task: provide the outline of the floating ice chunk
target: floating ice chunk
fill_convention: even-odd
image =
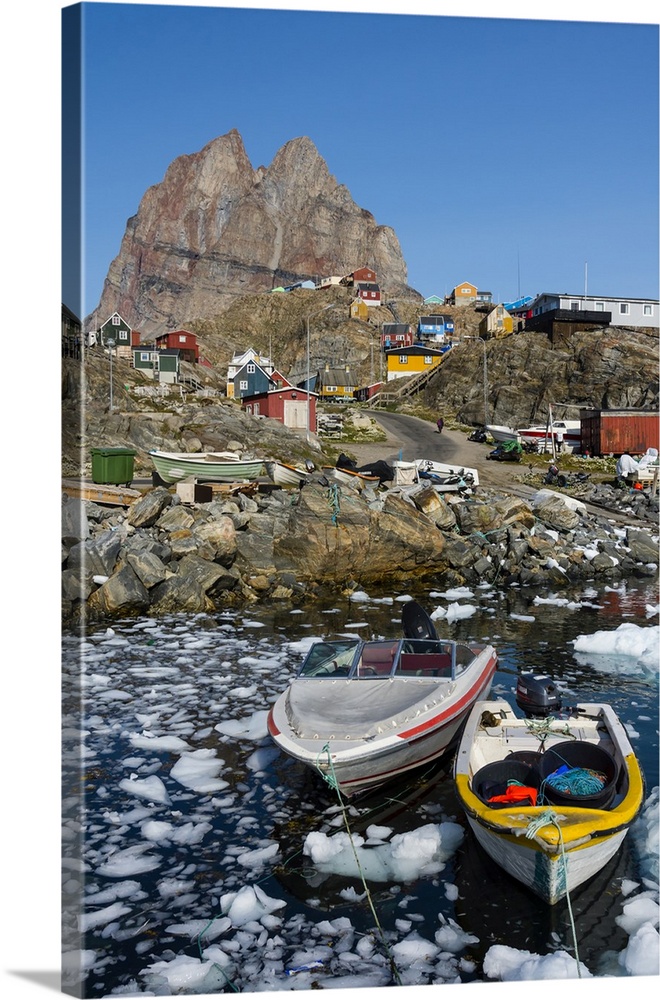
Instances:
[[[241,719],[226,720],[215,725],[215,730],[224,734],[230,736],[252,740],[258,740],[266,737],[268,733],[267,724],[268,710],[261,710],[248,717]]]
[[[485,975],[490,979],[496,979],[504,982],[519,981],[532,981],[554,979],[591,978],[592,974],[581,962],[579,976],[575,958],[563,950],[543,956],[504,945],[493,945],[484,956],[483,967]]]
[[[165,843],[169,842],[175,826],[171,823],[166,821],[149,820],[142,825],[141,830],[142,836],[146,839],[154,843]]]
[[[155,993],[162,994],[162,987],[166,986],[169,995],[181,993],[204,994],[218,993],[226,983],[226,978],[212,960],[203,962],[198,958],[181,955],[170,961],[158,961],[148,966],[141,974],[144,978],[148,987],[154,989]]]
[[[139,882],[134,880],[127,880],[122,882],[111,885],[109,888],[96,893],[91,893],[86,896],[85,901],[85,906],[95,906],[110,903],[119,899],[123,899],[135,896],[139,893],[141,886]]]
[[[270,763],[278,757],[280,752],[278,748],[263,747],[256,750],[246,761],[246,765],[248,769],[254,772],[259,772],[263,771],[268,767]]]
[[[131,907],[125,905],[119,902],[116,902],[102,909],[80,914],[78,918],[79,929],[81,933],[85,933],[91,929],[104,926],[131,912]]]
[[[435,933],[435,940],[441,950],[456,953],[462,950],[468,945],[478,943],[479,937],[464,931],[453,919],[448,919],[440,917],[447,922]]]
[[[436,873],[444,869],[444,862],[454,853],[464,836],[463,828],[455,823],[447,822],[439,825],[429,824],[418,829],[394,836],[389,844],[364,848],[364,838],[353,834],[353,846],[347,834],[342,831],[330,837],[318,831],[308,834],[304,842],[303,853],[310,857],[320,872],[341,874],[357,878],[362,872],[367,879],[381,882],[391,879],[406,882],[423,875]]]
[[[144,734],[133,734],[128,738],[131,745],[137,748],[157,751],[162,750],[176,752],[190,749],[189,744],[178,736],[166,736],[156,737]]]
[[[272,861],[277,855],[279,851],[279,843],[274,843],[262,848],[244,852],[236,857],[237,862],[247,868],[258,868]]]
[[[224,765],[224,761],[216,758],[214,749],[205,748],[192,752],[183,754],[171,769],[170,774],[172,778],[185,787],[202,794],[214,792],[228,787],[229,783],[217,776]]]
[[[613,631],[599,631],[590,635],[581,635],[572,641],[576,652],[594,654],[636,658],[644,666],[657,668],[660,651],[660,626],[640,626],[627,621]]]
[[[223,912],[231,921],[233,927],[239,927],[252,921],[257,921],[263,916],[286,906],[285,901],[272,898],[257,886],[245,885],[236,893],[224,894],[221,898],[221,907]]]
[[[524,621],[532,622],[536,620],[535,616],[531,615],[526,615],[515,613],[510,613],[509,618],[513,620]]]
[[[632,899],[624,905],[622,915],[615,917],[615,922],[624,929],[629,936],[634,935],[644,924],[648,923],[652,926],[657,926],[659,922],[660,912],[657,901],[646,896],[640,896]]]
[[[428,596],[435,597],[440,597],[449,600],[460,600],[464,598],[466,599],[474,597],[474,593],[470,588],[464,587],[455,587],[443,592],[433,592]]]
[[[364,591],[360,591],[358,590],[349,595],[349,601],[361,603],[369,602],[370,598],[368,594]]]
[[[151,802],[168,805],[171,801],[163,782],[156,774],[143,779],[135,778],[134,777],[123,779],[118,783],[120,788],[132,795],[146,799]]]
[[[423,938],[417,932],[413,932],[405,938],[391,947],[392,954],[397,967],[402,968],[409,966],[414,962],[423,961],[430,961],[438,955],[440,948],[435,944]]]
[[[161,856],[144,853],[149,849],[149,845],[135,845],[117,852],[96,868],[96,874],[116,878],[122,878],[154,870],[160,866]]]
[[[655,926],[648,922],[640,926],[631,937],[626,947],[619,956],[619,963],[630,976],[657,976],[660,970],[658,959],[660,948],[660,936]]]

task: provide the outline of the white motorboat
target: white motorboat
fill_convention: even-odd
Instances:
[[[644,782],[640,767],[622,722],[609,704],[582,703],[564,714],[538,719],[517,717],[507,700],[483,700],[475,704],[467,721],[455,759],[454,776],[457,795],[475,838],[494,862],[547,903],[553,905],[597,873],[615,855],[643,804]]]
[[[486,425],[485,430],[497,444],[507,441],[519,441],[521,440],[519,432],[512,427],[504,425]]]
[[[533,443],[537,445],[539,451],[551,451],[553,437],[556,449],[561,445],[560,437],[566,450],[579,451],[581,448],[581,421],[555,420],[548,424],[536,425],[518,429],[517,432],[522,442],[529,444]]]
[[[372,641],[344,638],[313,643],[297,675],[270,710],[267,727],[275,743],[287,754],[319,773],[346,798],[380,785],[394,777],[437,759],[454,743],[474,701],[488,694],[497,663],[496,651],[489,645],[439,639],[431,620],[415,601],[403,605],[404,638]]]
[[[414,463],[417,469],[418,481],[430,481],[436,485],[442,485],[442,480],[447,488],[452,486],[456,489],[467,487],[476,488],[479,484],[479,474],[477,469],[459,464],[444,463],[426,459],[417,459]],[[463,481],[463,486],[455,482],[456,478]]]

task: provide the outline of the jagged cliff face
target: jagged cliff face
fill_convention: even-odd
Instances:
[[[162,182],[147,190],[134,217],[129,219],[119,254],[110,266],[99,305],[86,322],[87,329],[100,325],[116,309],[145,339],[187,325],[193,320],[213,317],[240,295],[262,292],[303,279],[347,274],[366,264],[374,268],[384,294],[394,296],[409,292],[406,267],[396,235],[390,227],[377,225],[371,213],[355,205],[347,188],[335,180],[309,137],[294,138],[280,149],[269,168],[252,168],[239,133],[233,130],[192,155],[180,156],[170,165]]]

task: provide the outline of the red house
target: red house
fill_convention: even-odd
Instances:
[[[180,359],[187,362],[194,363],[199,363],[199,350],[196,335],[183,330],[180,330],[162,335],[156,338],[155,343],[156,349],[178,349],[180,353]]]
[[[369,385],[355,389],[353,395],[358,402],[366,402],[378,393],[379,393],[384,384],[382,381],[378,381]]]
[[[360,283],[377,283],[377,276],[375,271],[369,267],[363,266],[340,280],[342,284],[355,286]]]
[[[312,434],[317,432],[316,412],[317,394],[289,384],[271,390],[243,398],[241,402],[242,408],[247,412],[255,416],[267,417],[277,420],[292,429],[307,431],[308,410],[309,406],[309,429]]]

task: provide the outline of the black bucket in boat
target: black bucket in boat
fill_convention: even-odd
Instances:
[[[472,780],[472,790],[477,797],[492,808],[512,808],[512,803],[489,803],[491,797],[505,794],[510,780],[522,785],[534,788],[538,791],[541,783],[541,777],[538,769],[518,760],[512,759],[513,755],[509,755],[506,759],[489,763],[478,770]],[[520,802],[513,804],[519,806],[530,803]]]
[[[611,754],[603,748],[587,741],[572,740],[560,742],[549,748],[542,754],[539,769],[543,782],[542,792],[545,801],[558,805],[605,809],[611,804],[615,794],[618,771],[617,765]],[[601,791],[589,794],[574,794],[553,787],[545,780],[563,765],[567,765],[570,769],[577,768],[593,771],[603,776],[604,781]]]
[[[541,752],[530,750],[520,750],[509,753],[505,759],[507,761],[518,761],[530,767],[536,768],[538,771],[540,761],[542,756]]]

